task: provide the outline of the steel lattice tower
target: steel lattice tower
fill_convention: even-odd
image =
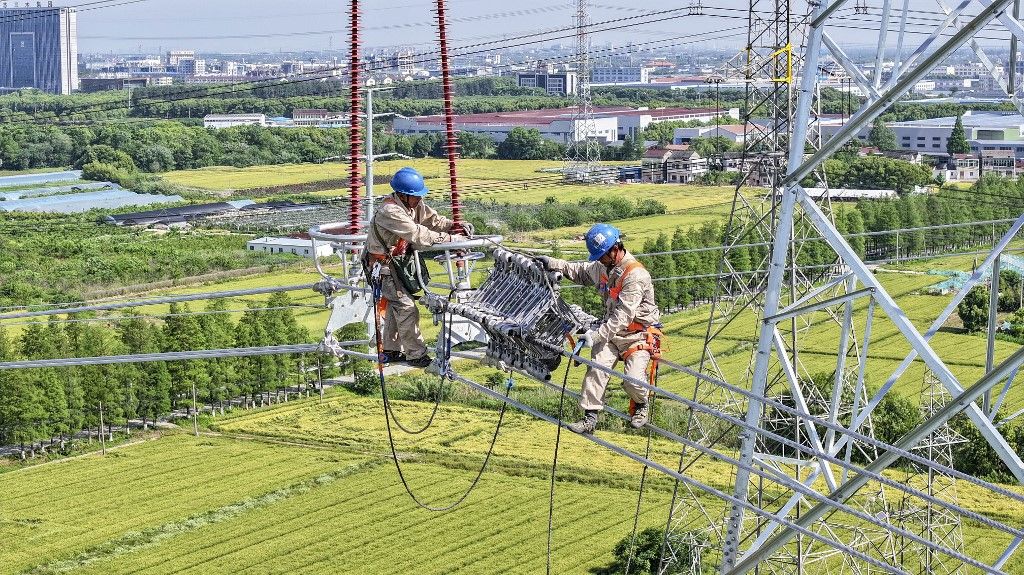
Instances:
[[[902,526],[946,547],[963,552],[964,544],[960,517],[942,508],[916,498],[906,497],[899,502],[897,520]],[[905,570],[915,574],[960,575],[967,571],[963,563],[937,553],[930,549],[902,539],[899,543],[900,560]],[[914,451],[949,468],[953,465],[953,446],[968,441],[947,423],[923,440]],[[925,491],[930,495],[940,497],[946,501],[957,502],[956,479],[931,468],[923,469],[912,467],[905,480],[909,483],[923,483]],[[922,392],[923,402],[920,407],[923,419],[931,417],[952,399],[932,372],[926,372]]]
[[[709,425],[721,422],[693,417],[689,429],[690,441],[709,446],[729,438],[739,444],[732,491],[714,507],[702,503],[689,487],[676,489],[666,535],[661,573],[674,573],[680,556],[672,546],[684,531],[706,530],[713,543],[704,564],[730,575],[758,570],[763,573],[884,573],[886,565],[902,565],[899,537],[910,537],[918,545],[962,562],[957,537],[929,538],[903,530],[896,536],[890,522],[880,521],[870,530],[836,516],[835,503],[844,502],[851,517],[895,517],[882,489],[864,476],[846,472],[852,457],[868,462],[864,468],[876,473],[900,459],[893,450],[877,450],[870,429],[871,414],[918,357],[953,397],[968,392],[929,341],[982,273],[976,272],[925,333],[919,330],[837,227],[820,173],[823,162],[853,138],[955,50],[967,44],[987,63],[974,37],[996,19],[1017,37],[1024,37],[1024,25],[1004,11],[1010,0],[981,0],[981,12],[967,16],[968,1],[951,8],[939,0],[946,16],[908,56],[903,54],[907,4],[899,21],[896,65],[882,74],[893,0],[883,0],[878,14],[876,72],[868,78],[826,28],[845,19],[842,1],[814,0],[804,10],[791,10],[788,0],[751,0],[747,49],[732,62],[747,86],[747,151],[741,166],[747,183],[763,186],[761,197],[737,192],[724,243],[718,291],[708,327],[701,372],[722,377],[723,331],[752,325],[756,334],[745,373],[728,378],[747,389],[742,397],[694,395],[699,402],[720,404],[743,426],[725,425],[725,435]],[[814,128],[819,90],[819,63],[826,52],[866,97],[860,109],[826,141],[819,141]],[[965,413],[1016,478],[1024,483],[1024,464],[994,423],[996,407],[967,403]],[[926,454],[927,467],[944,465],[931,437],[952,412],[953,402],[929,415],[919,430],[900,439],[899,446]],[[790,441],[810,454],[805,459],[778,457],[767,440],[778,441],[768,403],[789,404],[799,415],[783,428],[793,431]],[[817,394],[800,352],[801,345],[836,347],[829,393]],[[898,334],[911,350],[902,362],[869,355],[873,324],[878,321]],[[781,494],[765,489],[773,483],[764,474],[819,487],[814,498],[802,490]],[[864,372],[867,363],[893,369],[878,389],[867,389]],[[980,267],[997,266],[999,256],[1024,223],[1015,223]],[[801,334],[817,321],[836,325],[826,338],[803,342]],[[834,257],[830,265],[804,267],[800,249],[815,243],[818,261]],[[991,376],[977,385],[991,391],[989,380],[1006,376],[991,357],[986,366]],[[733,268],[733,257],[749,255],[755,271],[744,274]],[[679,469],[683,473],[701,458],[683,450]],[[772,249],[746,254],[740,251],[764,238]],[[945,505],[931,482],[921,499]],[[844,428],[823,432],[807,420],[816,418]],[[1019,543],[1015,540],[996,564],[1001,567]],[[831,540],[839,555],[814,541]],[[821,189],[803,187],[815,178]]]
[[[577,78],[577,86],[572,120],[573,132],[567,144],[564,170],[567,180],[584,183],[592,181],[595,177],[595,169],[600,159],[600,149],[595,139],[596,133],[591,92],[590,65],[590,43],[588,29],[591,23],[589,13],[588,0],[577,0],[575,19],[576,26],[575,49],[575,58]],[[566,89],[570,88],[567,81]]]
[[[719,336],[752,316],[757,324],[764,317],[771,253],[767,248],[746,246],[773,241],[787,168],[787,152],[799,122],[808,148],[816,150],[820,145],[820,95],[815,85],[808,117],[797,120],[798,78],[809,69],[804,64],[808,25],[815,3],[794,8],[792,0],[751,0],[748,12],[747,46],[724,67],[723,77],[742,80],[745,86],[744,147],[738,168],[742,176],[734,194],[730,214],[722,234],[723,250],[718,269],[719,281],[712,301],[699,371],[715,378],[728,379],[719,364],[718,353],[733,354],[732,344],[724,345]],[[787,360],[771,363],[764,392],[776,400],[838,418],[853,409],[848,403],[850,392],[862,398],[865,393],[863,375],[858,376],[858,337],[853,328],[852,308],[825,309],[826,319],[842,327],[844,334],[829,397],[810,382],[800,360],[800,335],[813,325],[810,316],[785,321],[777,346]],[[807,240],[820,238],[802,218],[795,223],[787,248],[785,279],[786,297],[792,305],[826,281],[840,277],[845,271],[842,265],[816,270],[801,270],[797,264]],[[714,516],[696,497],[676,488],[666,529],[661,573],[672,573],[672,563],[679,560],[671,542],[694,530],[693,516]],[[740,539],[760,531],[759,523],[732,510],[702,529],[723,552],[717,565],[724,571],[734,559]],[[814,458],[794,461],[779,457],[759,438],[753,438],[752,462],[803,481],[815,474],[818,463]],[[762,566],[774,572],[802,572],[809,564],[831,561],[832,553],[804,553],[800,535],[793,545]],[[742,419],[747,414],[747,401],[720,388],[696,382],[693,398]],[[717,421],[691,414],[688,429],[689,439],[710,446],[717,444],[733,430]],[[747,484],[747,472],[738,469],[735,495],[766,509],[778,510],[773,501],[765,500],[757,483]],[[791,428],[798,442],[813,447],[824,438],[806,436],[796,421],[774,422],[772,413],[761,413],[758,424],[765,428]],[[854,527],[861,545],[885,545],[886,535]],[[888,504],[881,491],[863,503],[872,512],[887,512]],[[742,385],[752,388],[757,354],[752,347]],[[699,463],[700,455],[689,455],[685,448],[680,459],[680,470]],[[836,281],[830,294],[840,294],[850,283]],[[814,180],[827,190],[823,170],[814,171]],[[819,200],[826,214],[832,215],[827,192]],[[751,260],[753,272],[744,272],[736,262]],[[807,501],[790,502],[797,515]],[[869,419],[865,429],[873,436]]]

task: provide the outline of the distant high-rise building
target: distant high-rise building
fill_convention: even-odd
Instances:
[[[533,72],[522,72],[517,75],[517,82],[519,87],[528,87],[543,88],[549,95],[562,96],[569,96],[577,94],[578,82],[577,72],[571,71],[556,71],[549,69],[540,69]]]
[[[281,64],[281,70],[283,74],[290,75],[301,74],[304,72],[305,66],[304,62],[286,61]]]
[[[21,88],[34,88],[57,94],[68,94],[79,88],[76,10],[68,8],[42,7],[0,8],[0,88],[14,89]]]
[[[166,57],[166,64],[169,66],[178,66],[182,60],[189,59],[194,60],[196,56],[195,52],[191,50],[178,50],[174,51],[168,51]]]
[[[196,76],[206,74],[206,62],[204,59],[184,58],[177,62],[177,70],[179,74],[189,76]]]
[[[415,73],[415,60],[412,51],[406,50],[397,52],[391,59],[390,66],[392,72],[405,75]]]

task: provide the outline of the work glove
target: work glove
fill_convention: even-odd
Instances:
[[[596,330],[591,329],[584,332],[578,335],[578,344],[582,344],[582,348],[592,348],[595,344],[598,339],[598,335]]]
[[[554,271],[555,267],[551,257],[541,255],[534,258],[542,266],[545,271]]]
[[[464,222],[462,225],[463,235],[467,236],[471,238],[475,235],[475,227],[472,223],[468,222]]]
[[[437,243],[453,243],[466,241],[470,239],[465,236],[457,234],[441,234],[441,241]]]

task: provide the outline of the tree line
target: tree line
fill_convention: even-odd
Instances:
[[[227,400],[245,395],[244,407],[270,402],[272,391],[294,384],[302,357],[285,355],[0,371],[0,444],[20,445],[23,456],[65,442],[83,430],[110,433],[113,426],[125,426],[129,420],[141,420],[144,427],[176,411],[191,413],[193,388],[198,402],[223,413]],[[264,303],[251,303],[238,321],[232,320],[225,300],[211,300],[201,315],[191,315],[188,304],[172,304],[161,324],[138,316],[133,309],[121,310],[126,318],[113,323],[89,323],[86,316],[70,315],[66,321],[53,317],[49,322],[31,322],[17,335],[12,337],[0,327],[0,361],[85,357],[295,344],[309,341],[308,331],[297,323],[288,295],[281,293],[270,296]],[[99,429],[101,416],[105,429]]]
[[[861,257],[870,260],[889,260],[918,255],[943,254],[990,244],[1008,228],[1008,224],[991,224],[889,233],[893,230],[1014,218],[1024,211],[1024,183],[988,175],[971,190],[945,188],[934,194],[909,194],[897,199],[859,201],[854,204],[837,204],[833,211],[833,220],[840,234],[863,234],[867,232],[883,232],[876,235],[852,237],[848,242]],[[638,253],[683,252],[642,258],[656,281],[655,293],[659,307],[665,310],[679,309],[710,301],[720,286],[724,294],[736,294],[758,282],[759,274],[765,273],[763,263],[769,252],[769,246],[734,247],[729,250],[728,264],[742,283],[719,285],[719,268],[723,251],[713,248],[727,243],[744,244],[759,243],[759,236],[752,228],[727,230],[724,222],[710,221],[699,226],[660,233],[639,245],[631,245],[626,235],[627,247]],[[808,237],[797,247],[797,262],[808,270],[824,274],[835,263],[835,252],[815,233],[811,233],[806,222],[799,222],[796,237]],[[572,289],[565,291],[566,299],[595,311],[601,311],[598,296],[590,290]]]
[[[77,301],[98,287],[110,288],[196,276],[206,273],[293,262],[296,256],[258,252],[245,249],[246,236],[172,230],[159,237],[141,230],[96,224],[96,214],[56,215],[10,213],[4,214],[0,229],[0,306]]]
[[[45,167],[81,166],[95,159],[94,147],[100,146],[120,152],[130,159],[130,167],[149,172],[199,168],[216,165],[229,165],[241,167],[263,164],[314,162],[343,154],[348,148],[347,130],[328,130],[309,128],[268,129],[251,126],[243,126],[214,130],[172,122],[158,122],[153,124],[113,123],[94,128],[83,126],[69,127],[18,125],[0,125],[0,161],[5,169],[20,170]]]

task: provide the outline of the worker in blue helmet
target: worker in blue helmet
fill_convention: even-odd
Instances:
[[[420,285],[421,277],[411,271],[415,269],[417,257],[416,251],[441,243],[465,240],[474,233],[473,225],[464,222],[456,230],[453,220],[440,215],[422,201],[429,192],[420,173],[412,167],[404,167],[394,174],[390,183],[393,193],[387,197],[375,212],[367,234],[364,264],[368,271],[378,262],[381,300],[377,309],[383,309],[382,336],[383,362],[404,362],[416,367],[427,367],[431,362],[419,326],[419,314],[414,297],[424,286]]]
[[[589,256],[588,261],[572,262],[545,256],[539,258],[547,270],[561,272],[565,278],[578,284],[596,287],[602,296],[604,313],[600,322],[579,336],[584,346],[591,348],[593,362],[611,369],[619,360],[623,361],[625,374],[635,379],[653,381],[654,367],[652,360],[659,358],[661,346],[660,315],[655,299],[652,277],[644,267],[624,246],[618,229],[608,224],[601,223],[593,226],[586,234],[585,241]],[[604,405],[604,397],[610,376],[604,371],[591,367],[584,377],[580,405],[584,414],[582,420],[568,425],[573,432],[588,434],[593,433]],[[622,385],[631,401],[631,425],[638,429],[650,421],[649,390],[635,382],[623,380]]]

